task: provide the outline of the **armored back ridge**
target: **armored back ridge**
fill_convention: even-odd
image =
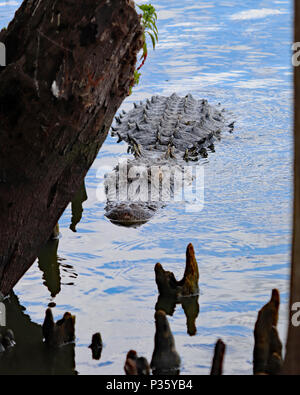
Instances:
[[[112,129],[112,135],[118,137],[118,142],[125,141],[128,145],[128,151],[134,155],[135,159],[128,162],[121,179],[121,171],[118,165],[114,173],[107,174],[106,181],[107,202],[106,211],[106,217],[116,224],[128,226],[135,226],[147,222],[164,203],[165,199],[161,194],[161,184],[164,178],[170,180],[168,193],[172,193],[176,182],[174,173],[190,162],[196,162],[208,156],[208,150],[214,151],[214,141],[220,138],[221,131],[225,128],[232,132],[233,125],[225,126],[226,121],[222,110],[209,105],[207,100],[196,100],[189,94],[183,98],[174,93],[170,97],[154,96],[139,104],[134,104],[134,108],[127,113],[124,112],[117,116],[115,125]],[[157,189],[157,194],[160,198],[153,201],[153,183],[151,194],[148,187],[153,180],[153,166],[156,166],[158,184]],[[110,194],[111,187],[117,185],[117,193]]]

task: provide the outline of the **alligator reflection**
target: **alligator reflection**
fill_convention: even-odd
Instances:
[[[88,198],[85,185],[85,184],[84,180],[80,188],[73,199],[71,203],[72,218],[71,219],[70,229],[74,232],[77,232],[76,228],[77,224],[81,221],[82,217],[83,209],[83,202],[85,202]]]
[[[14,374],[27,375],[76,375],[75,364],[75,344],[68,344],[62,347],[56,349],[52,349],[46,346],[43,342],[42,327],[31,321],[29,316],[24,313],[25,308],[21,306],[16,295],[13,292],[5,302],[7,317],[7,322],[9,322],[9,326],[14,332],[17,345],[7,352],[0,354],[0,375],[7,375]]]

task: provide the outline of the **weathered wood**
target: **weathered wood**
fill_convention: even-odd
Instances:
[[[292,252],[291,278],[290,283],[290,314],[287,343],[286,348],[286,354],[283,371],[284,374],[291,374],[300,375],[300,355],[299,351],[300,347],[300,326],[293,326],[292,321],[292,316],[295,312],[292,309],[293,305],[300,302],[300,69],[299,66],[294,68],[294,208],[293,229]],[[294,5],[295,18],[294,23],[294,42],[300,42],[300,5],[299,1],[295,0]]]
[[[71,203],[71,208],[72,214],[71,223],[69,228],[74,232],[77,232],[76,228],[77,224],[81,221],[82,217],[83,209],[83,204],[88,198],[85,186],[85,182],[83,181],[82,185],[81,185],[79,190],[76,193]]]
[[[89,347],[92,351],[92,358],[95,360],[100,360],[102,352],[103,346],[102,338],[100,333],[98,332],[92,336],[92,341]]]
[[[108,133],[114,114],[126,96],[132,83],[137,54],[143,43],[142,28],[132,0],[25,0],[8,27],[0,32],[0,41],[5,43],[7,52],[7,67],[0,68],[0,219],[1,226],[0,243],[0,291],[6,295],[33,263],[41,246],[45,244],[59,218],[79,188]]]
[[[24,375],[76,375],[75,364],[75,344],[71,343],[58,348],[49,348],[43,341],[42,326],[32,322],[31,318],[27,315],[25,307],[21,305],[16,295],[12,292],[9,299],[5,300],[7,320],[9,327],[13,330],[15,337],[16,345],[13,349],[1,354],[0,361],[0,376],[17,374]]]
[[[46,311],[45,318],[42,328],[44,340],[47,345],[53,347],[59,347],[66,344],[75,341],[75,324],[76,318],[68,312],[65,313],[62,319],[61,319],[55,323],[53,316],[52,311],[49,307]]]
[[[164,270],[161,264],[157,263],[155,266],[155,278],[158,289],[160,295],[170,297],[174,297],[191,296],[199,294],[199,271],[198,266],[195,255],[194,249],[191,243],[187,246],[186,255],[186,265],[184,274],[183,278],[179,281],[177,281],[173,272],[168,271]]]
[[[46,245],[42,247],[38,254],[38,268],[42,271],[43,275],[44,284],[50,292],[52,298],[53,298],[60,293],[61,289],[60,263],[58,260],[57,252],[59,243],[59,240],[49,240]]]
[[[149,375],[150,373],[150,367],[148,362],[146,358],[144,357],[138,357],[137,352],[134,350],[130,350],[127,354],[125,363],[124,368],[125,374],[128,375]]]
[[[222,375],[223,373],[223,365],[226,347],[224,343],[220,338],[216,343],[215,347],[214,356],[213,358],[211,371],[210,375],[217,376]]]
[[[259,312],[258,315],[254,330],[254,335],[255,341],[253,357],[253,373],[256,375],[277,375],[281,372],[282,366],[282,345],[277,330],[278,317],[279,313],[280,297],[279,293],[277,289],[273,289],[271,299]]]
[[[197,332],[196,321],[199,314],[200,309],[198,299],[199,301],[199,295],[177,298],[177,296],[169,295],[159,295],[155,307],[155,311],[163,310],[168,316],[173,316],[177,305],[181,305],[184,311],[186,318],[187,332],[190,336],[194,336]]]
[[[155,312],[155,319],[156,331],[154,339],[154,349],[150,366],[152,370],[153,375],[179,375],[180,371],[181,358],[180,357],[176,350],[174,337],[173,337],[166,314],[163,310],[160,310]]]

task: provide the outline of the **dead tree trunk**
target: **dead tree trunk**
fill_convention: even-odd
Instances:
[[[7,66],[0,69],[0,224],[0,291],[6,295],[33,263],[41,246],[46,242],[59,218],[78,189],[105,139],[115,113],[126,96],[132,83],[137,53],[142,46],[142,28],[132,0],[25,0],[8,27],[0,32],[0,41],[5,44],[7,53]]]
[[[294,313],[292,307],[295,303],[300,302],[300,67],[294,67],[294,220],[293,218],[294,223],[292,247],[292,262],[291,271],[290,294],[290,314],[286,354],[283,371],[284,374],[291,374],[300,375],[300,326],[294,326],[292,322],[292,316]],[[300,42],[300,4],[298,0],[295,0],[294,4],[295,20],[295,31],[294,42]]]

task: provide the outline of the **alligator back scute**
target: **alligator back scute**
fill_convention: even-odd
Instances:
[[[154,159],[168,155],[178,161],[183,159],[187,160],[196,160],[198,156],[205,154],[205,148],[210,146],[216,137],[218,137],[225,124],[225,120],[221,111],[217,108],[210,106],[206,100],[196,100],[189,94],[182,98],[175,93],[169,97],[159,96],[154,96],[146,101],[139,104],[135,104],[133,109],[127,113],[122,114],[116,118],[116,125],[112,128],[113,134],[119,136],[119,141],[123,141],[127,142],[131,150],[135,155]]]

